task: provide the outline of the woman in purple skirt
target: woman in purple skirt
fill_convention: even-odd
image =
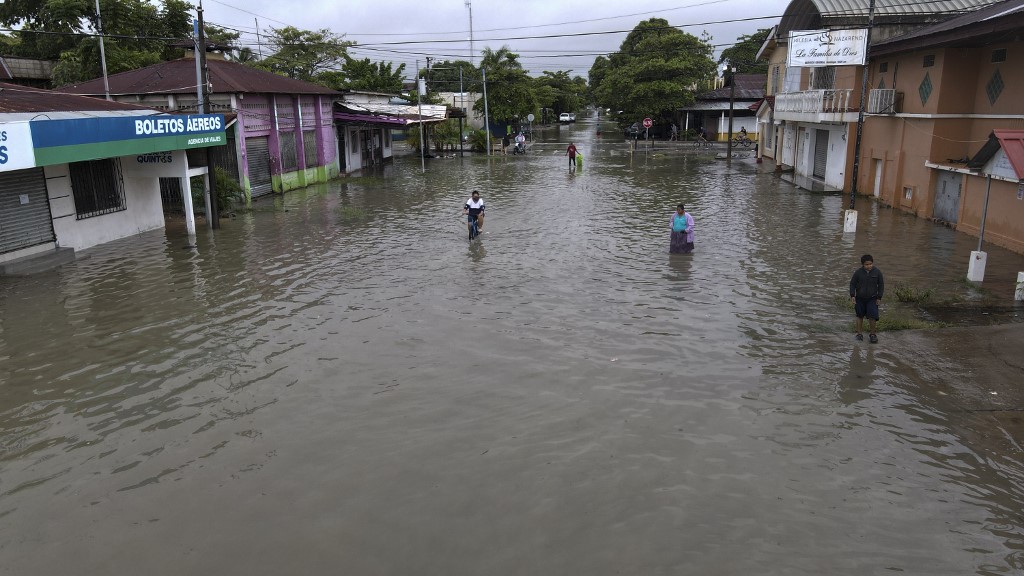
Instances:
[[[694,221],[692,215],[686,211],[684,204],[679,204],[676,211],[672,216],[670,223],[671,230],[670,253],[691,253],[694,248]]]

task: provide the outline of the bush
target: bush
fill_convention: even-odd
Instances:
[[[236,180],[224,169],[215,167],[214,186],[217,197],[217,208],[219,213],[223,214],[231,209],[235,201],[241,201],[245,198],[243,190]],[[205,192],[203,176],[194,176],[190,181],[194,210],[202,206],[205,211],[205,202],[204,198]]]
[[[469,135],[469,144],[472,151],[479,152],[486,152],[488,148],[487,135],[486,130],[476,130]]]
[[[929,301],[933,296],[935,292],[933,288],[923,289],[919,289],[905,283],[896,282],[893,292],[896,298],[899,302],[912,303],[923,303]]]

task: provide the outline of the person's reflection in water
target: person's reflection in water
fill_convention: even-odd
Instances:
[[[668,284],[668,290],[671,292],[688,292],[692,291],[689,282],[691,278],[691,272],[692,258],[686,257],[675,257],[669,256],[668,269],[665,275],[665,279]]]
[[[841,378],[838,384],[838,397],[845,405],[853,405],[873,397],[870,389],[874,381],[876,366],[873,349],[860,346],[853,346],[850,352],[849,368]]]
[[[470,257],[473,262],[480,262],[486,257],[486,251],[481,240],[479,239],[469,244],[469,253]]]

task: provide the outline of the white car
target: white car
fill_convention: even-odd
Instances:
[[[571,116],[569,113],[561,113],[559,117],[559,122],[564,123],[568,123],[572,121]]]
[[[570,122],[574,122],[576,121],[576,117],[575,113],[569,113],[569,120]]]

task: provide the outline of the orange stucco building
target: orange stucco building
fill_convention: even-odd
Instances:
[[[857,191],[877,197],[881,202],[915,214],[949,223],[967,234],[978,235],[989,181],[986,175],[992,175],[984,240],[1024,253],[1024,187],[1004,151],[988,167],[968,162],[976,157],[996,130],[1024,131],[1024,0],[1010,0],[928,27],[872,45],[869,82],[872,87],[864,129]]]

